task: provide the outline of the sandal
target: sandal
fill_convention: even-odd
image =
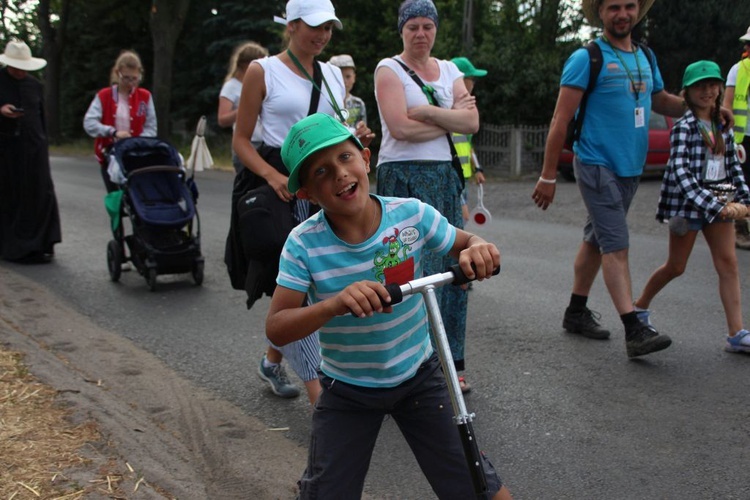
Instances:
[[[458,379],[459,381],[459,385],[462,393],[467,393],[471,391],[471,385],[466,382],[464,377],[460,376]]]

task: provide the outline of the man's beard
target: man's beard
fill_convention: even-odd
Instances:
[[[617,27],[617,23],[613,22],[607,30],[608,34],[610,34],[612,38],[618,39],[622,40],[630,36],[634,27],[634,23],[629,23],[625,29],[624,27],[624,31],[619,31]]]

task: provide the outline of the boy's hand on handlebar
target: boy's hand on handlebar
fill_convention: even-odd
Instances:
[[[336,305],[336,315],[343,315],[351,313],[355,316],[362,318],[371,316],[376,312],[380,313],[383,312],[388,313],[392,312],[392,306],[383,304],[390,303],[391,298],[387,290],[381,283],[373,281],[361,281],[349,285],[334,298]]]
[[[485,241],[473,234],[471,241],[478,240],[460,252],[459,259],[459,264],[464,274],[471,279],[482,280],[491,277],[494,270],[500,266],[501,262],[501,257],[499,249],[493,244]]]

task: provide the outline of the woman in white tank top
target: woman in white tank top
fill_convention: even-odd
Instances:
[[[294,198],[287,188],[287,172],[281,161],[279,150],[291,126],[309,114],[313,87],[314,64],[319,64],[322,75],[318,104],[312,111],[340,116],[344,107],[345,87],[340,69],[327,63],[317,63],[315,59],[325,48],[331,38],[334,27],[343,28],[329,0],[292,0],[287,3],[285,19],[275,17],[276,21],[286,25],[285,37],[288,42],[287,49],[277,55],[253,61],[245,72],[233,140],[233,148],[243,165],[256,176],[259,183],[268,183],[280,198],[291,202]],[[280,365],[282,354],[287,357],[292,367],[305,384],[310,402],[314,403],[321,389],[317,377],[317,367],[320,361],[317,333],[279,349],[270,345],[258,369],[259,376],[268,383],[275,394],[284,397],[295,397],[296,393]],[[246,290],[261,290],[267,294],[274,289],[279,257],[273,262],[250,261],[248,274],[258,281],[247,286]],[[259,117],[263,123],[262,146],[257,150],[251,143],[251,138]],[[364,123],[359,123],[355,133],[366,146],[374,136]],[[305,200],[297,200],[295,216],[299,222],[309,216],[309,206]],[[249,296],[248,305],[261,295]]]

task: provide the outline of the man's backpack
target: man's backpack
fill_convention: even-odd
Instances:
[[[596,42],[591,42],[584,46],[589,54],[590,67],[589,80],[579,105],[578,112],[575,116],[569,123],[567,127],[565,142],[565,148],[571,150],[574,144],[580,137],[588,99],[589,95],[594,88],[603,65],[603,58],[600,46]],[[645,44],[637,42],[632,42],[639,50],[643,50],[647,57],[646,58],[652,68],[652,73],[655,66],[652,52]]]

